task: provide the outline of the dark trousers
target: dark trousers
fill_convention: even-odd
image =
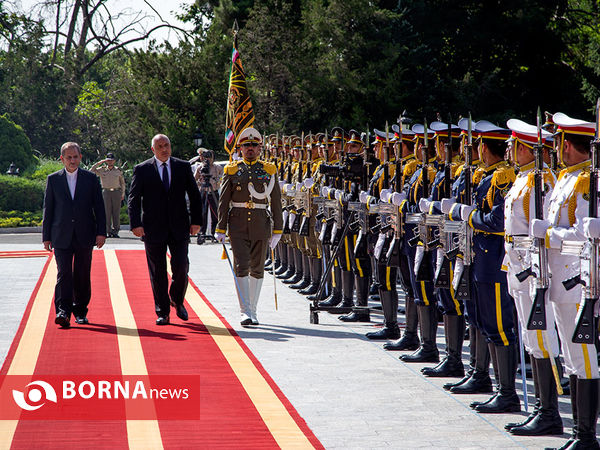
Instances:
[[[155,309],[157,316],[168,316],[170,311],[170,304],[171,300],[175,305],[183,304],[184,298],[188,283],[188,272],[189,268],[188,251],[188,240],[181,241],[171,241],[159,243],[151,243],[145,242],[145,247],[148,267],[155,305]],[[171,285],[169,289],[168,281],[166,257],[167,247],[171,254],[170,262],[172,274]]]
[[[91,297],[91,285],[90,276],[93,247],[80,247],[75,242],[68,248],[55,248],[54,253],[57,265],[57,282],[55,288],[55,307],[56,313],[63,312],[69,316],[73,313],[76,316],[86,316],[88,311],[88,307]]]
[[[218,191],[213,191],[207,188],[201,188],[201,203],[203,206],[203,211],[200,230],[200,235],[206,235],[208,220],[209,214],[211,218],[211,225],[210,236],[214,235],[218,218],[217,213]]]

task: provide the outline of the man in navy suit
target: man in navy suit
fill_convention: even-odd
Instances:
[[[65,168],[48,176],[44,200],[43,225],[43,243],[46,250],[54,250],[58,270],[55,294],[56,324],[69,329],[72,312],[78,324],[88,324],[87,313],[91,295],[90,276],[93,246],[103,247],[106,237],[106,224],[105,213],[100,182],[95,173],[79,168],[81,153],[79,145],[73,142],[68,142],[62,145],[60,158]]]
[[[156,325],[169,325],[170,305],[174,306],[178,317],[183,320],[188,320],[188,314],[183,304],[188,282],[188,271],[189,267],[188,252],[189,237],[198,233],[202,218],[200,194],[190,166],[189,162],[171,157],[171,146],[169,138],[161,133],[152,138],[153,157],[135,166],[128,201],[128,208],[132,233],[144,241],[157,318]],[[166,260],[167,247],[171,254],[172,283],[169,289],[168,282]],[[186,200],[186,193],[189,199],[189,212]]]

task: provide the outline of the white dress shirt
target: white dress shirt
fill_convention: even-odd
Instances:
[[[155,162],[157,165],[159,174],[162,181],[163,172],[164,168],[163,166],[163,162],[159,160],[154,155]],[[170,186],[172,179],[171,175],[171,171],[170,156],[165,163],[166,163],[166,167],[168,175],[169,182],[169,186]]]
[[[78,169],[71,173],[65,169],[66,177],[69,189],[71,196],[72,199],[74,199],[77,177]]]

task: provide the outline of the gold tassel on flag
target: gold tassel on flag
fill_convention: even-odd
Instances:
[[[246,83],[246,79],[237,45],[237,33],[238,29],[236,20],[233,31],[234,39],[231,60],[231,68],[227,104],[224,146],[230,157],[234,151],[237,137],[241,131],[253,125],[255,119],[252,105]]]

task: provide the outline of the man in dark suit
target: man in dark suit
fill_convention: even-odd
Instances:
[[[79,145],[73,142],[66,142],[61,148],[61,160],[65,168],[48,176],[44,200],[43,225],[43,243],[46,250],[54,250],[58,270],[55,294],[56,323],[63,328],[69,328],[71,312],[73,313],[78,324],[88,324],[87,313],[91,295],[90,276],[93,246],[103,247],[106,237],[106,224],[105,213],[100,182],[96,175],[79,167],[81,160],[81,153]]]
[[[184,321],[189,318],[183,303],[188,281],[188,271],[189,267],[188,252],[189,236],[198,234],[202,217],[200,195],[189,162],[171,157],[171,145],[168,136],[158,134],[152,140],[152,150],[155,156],[137,165],[134,170],[128,202],[131,229],[134,235],[143,238],[157,316],[156,325],[165,325],[169,323],[170,304],[174,306],[178,317]],[[169,289],[168,282],[166,260],[167,247],[171,254],[172,283]],[[186,201],[186,192],[189,199],[189,212]]]

